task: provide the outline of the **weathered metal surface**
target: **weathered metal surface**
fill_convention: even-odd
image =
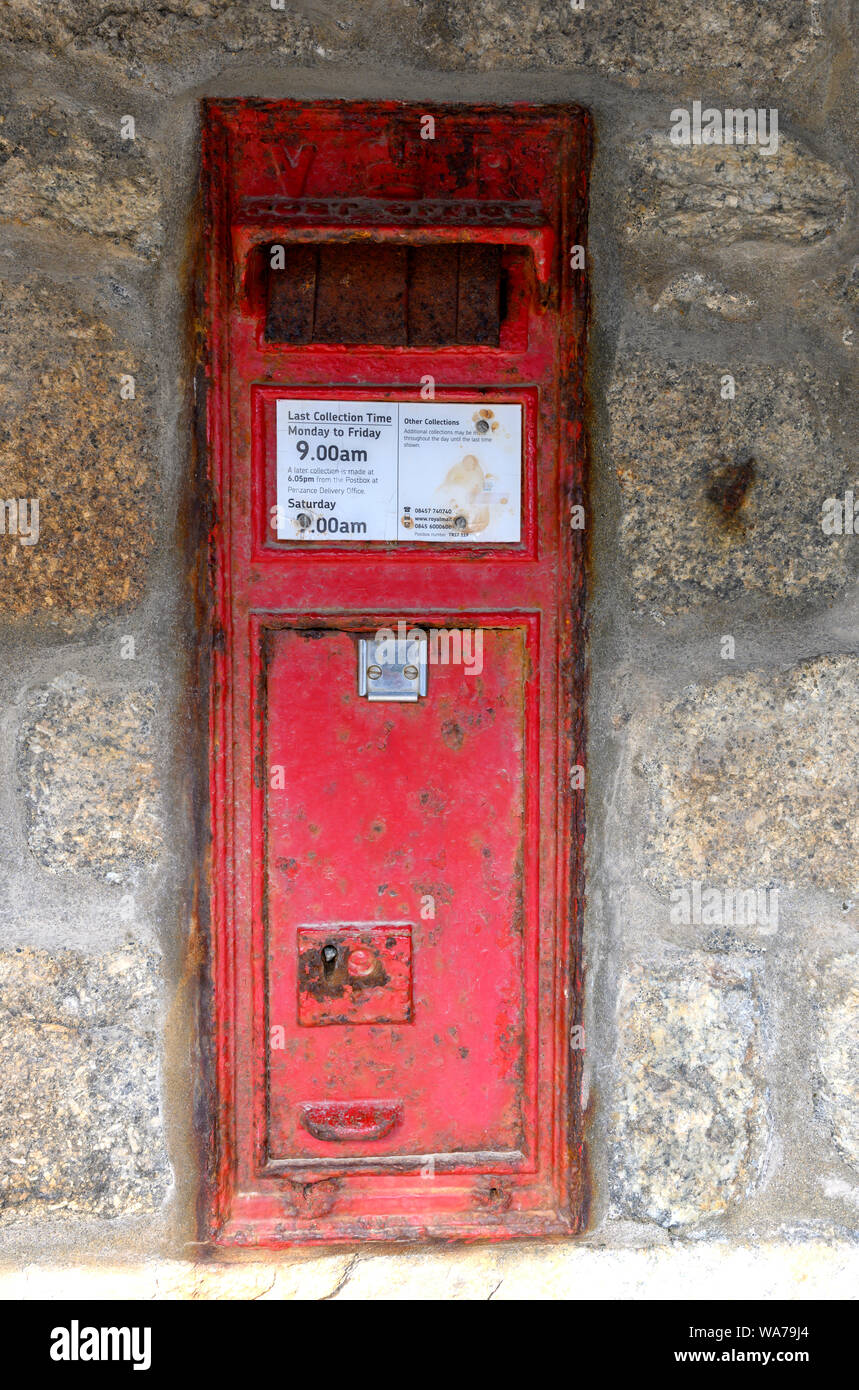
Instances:
[[[586,310],[584,276],[569,272],[568,246],[583,242],[589,123],[576,108],[435,109],[436,139],[420,139],[422,107],[228,102],[207,104],[205,161],[210,318],[208,448],[217,513],[212,534],[216,603],[212,695],[212,900],[214,1009],[219,1111],[211,1190],[211,1234],[227,1244],[528,1235],[579,1229],[586,1209],[579,1089],[580,1051],[569,1052],[570,1025],[580,1020],[583,807],[568,770],[583,759],[582,533],[569,529],[569,506],[584,500],[583,340]],[[436,402],[511,400],[524,406],[522,542],[502,547],[320,541],[311,548],[274,538],[268,519],[276,499],[274,409],[278,397],[417,401],[422,377],[434,378]],[[324,251],[334,246],[330,284],[341,283],[349,244],[405,249],[406,335],[398,345],[347,344],[333,289],[326,302],[338,340],[305,343],[309,279],[275,308],[254,289],[253,258],[272,243],[315,247],[315,301]],[[462,665],[432,666],[427,696],[414,703],[370,703],[356,693],[357,640],[402,618],[421,626],[483,630],[483,672],[469,675]],[[482,342],[450,345],[455,245],[457,337],[469,320]],[[410,295],[435,346],[410,343]],[[410,961],[396,944],[396,932],[409,933]],[[435,250],[439,312],[430,305]],[[273,314],[297,336],[282,342]],[[392,284],[382,316],[400,301]],[[356,1016],[373,999],[374,1021]]]
[[[402,1120],[403,1107],[401,1102],[394,1100],[351,1100],[301,1103],[296,1107],[301,1123],[312,1138],[326,1145],[331,1143],[376,1144],[395,1130]]]
[[[499,345],[502,261],[500,246],[468,243],[404,247],[396,244],[345,243],[264,247],[268,262],[267,283],[266,341],[270,343],[306,344],[310,342],[399,346]]]
[[[412,939],[410,927],[386,924],[373,927],[299,927],[297,931],[297,972],[298,1022],[300,1026],[339,1024],[407,1023],[412,1021]],[[287,1019],[291,1020],[290,1000],[281,993],[270,1009],[273,1016],[282,1008]],[[292,885],[300,863],[292,858],[286,883]],[[291,942],[287,936],[286,949],[290,950]]]
[[[519,626],[483,632],[483,674],[470,676],[463,665],[437,665],[427,699],[412,705],[371,705],[359,697],[355,679],[357,638],[350,632],[329,630],[308,641],[299,629],[272,632],[266,669],[266,766],[283,768],[284,790],[267,790],[268,1028],[292,1024],[298,994],[300,1024],[338,1020],[346,1024],[333,1043],[330,1028],[306,1028],[289,1048],[269,1047],[268,1150],[273,1159],[324,1154],[298,1127],[294,1098],[349,1096],[375,1087],[404,1101],[404,1121],[390,1142],[374,1143],[365,1153],[461,1153],[508,1150],[511,1163],[530,1148],[526,1114],[533,1059],[529,1055],[525,998],[523,867],[528,854],[525,786],[527,635]],[[360,943],[377,953],[377,987],[365,992],[361,978],[348,976],[353,946]],[[372,915],[387,925],[374,931],[310,932],[293,924],[346,922]],[[399,941],[389,935],[392,912],[412,922]],[[320,956],[327,943],[338,952],[327,977]],[[409,1027],[366,1027],[386,1014]],[[414,999],[409,1004],[410,937],[414,953]]]
[[[474,245],[462,244],[460,248],[460,260],[458,290],[457,341],[463,344],[498,345],[500,318],[500,247],[492,245]]]
[[[459,268],[459,245],[444,245],[415,247],[411,249],[410,260],[408,337],[410,345],[423,345],[432,346],[449,344],[457,342],[457,311]]]
[[[356,343],[400,346],[406,343],[406,249],[402,247],[342,244],[327,244],[320,247],[313,337],[319,343]]]
[[[282,269],[272,270],[270,248],[262,248],[268,252],[267,303],[265,338],[270,343],[307,343],[313,340],[319,247],[311,245],[297,245],[280,248],[284,261]]]

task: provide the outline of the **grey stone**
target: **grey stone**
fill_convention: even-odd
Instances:
[[[838,266],[832,274],[816,277],[802,284],[794,297],[794,301],[800,313],[859,358],[859,274],[859,259],[854,259],[848,264]],[[859,366],[855,360],[852,365],[855,372]]]
[[[837,463],[823,405],[825,385],[808,367],[785,370],[714,362],[685,365],[620,350],[618,370],[608,392],[611,449],[622,492],[621,549],[636,604],[668,613],[682,612],[713,600],[735,599],[744,594],[824,599],[837,594],[848,582],[847,537],[825,535],[820,524],[824,499],[842,496],[851,476],[846,466]],[[736,398],[722,400],[722,378],[733,365]]]
[[[75,60],[106,60],[130,77],[144,76],[163,87],[176,85],[223,63],[224,52],[263,52],[267,55],[318,61],[318,49],[326,43],[344,43],[344,33],[334,18],[311,1],[308,15],[291,2],[276,11],[267,0],[251,5],[236,0],[161,0],[155,7],[146,0],[116,0],[107,9],[96,0],[58,0],[47,9],[36,0],[13,0],[0,18],[0,41],[13,46],[48,51],[68,65]],[[345,23],[347,42],[355,19]]]
[[[162,841],[159,803],[154,762],[154,691],[103,694],[72,678],[37,691],[30,701],[22,726],[19,750],[19,771],[24,797],[29,848],[41,865],[50,871],[87,870],[112,881],[122,880],[132,868],[155,864]]]
[[[0,284],[0,499],[36,499],[39,504],[38,543],[26,544],[0,527],[0,586],[4,592],[0,620],[49,619],[71,626],[83,619],[127,610],[140,599],[154,542],[158,488],[150,414],[154,385],[152,371],[118,340],[109,326],[81,309],[67,291],[36,278],[25,284]],[[121,376],[135,378],[135,399],[121,399]]]
[[[163,1142],[153,1015],[157,985],[157,960],[132,944],[97,959],[74,951],[49,952],[22,948],[0,952],[0,1223],[74,1213],[111,1217],[155,1211],[164,1202],[171,1176]]]
[[[697,271],[686,271],[672,278],[661,290],[652,303],[652,310],[657,313],[670,309],[684,316],[691,310],[704,309],[710,314],[732,321],[748,321],[758,316],[758,303],[754,298],[738,291],[731,291],[722,283]]]
[[[817,1047],[817,1083],[815,1089],[815,1108],[838,1153],[859,1170],[859,952],[843,952],[820,963],[816,973],[814,994],[819,1024]]]
[[[642,716],[634,736],[644,750],[639,763],[648,785],[649,828],[645,850],[647,879],[666,893],[691,882],[747,890],[770,884],[824,888],[845,894],[859,883],[859,760],[855,735],[859,716],[859,659],[844,656],[819,658],[784,672],[744,673],[688,688],[678,697]]]
[[[141,70],[166,82],[213,68],[225,52],[289,56],[308,62],[346,62],[359,54],[450,69],[582,67],[627,80],[634,87],[651,74],[672,77],[674,90],[684,90],[711,71],[725,73],[749,95],[822,59],[827,42],[806,0],[786,0],[778,6],[729,0],[679,9],[667,0],[655,0],[645,11],[620,8],[610,0],[586,0],[585,10],[576,13],[567,0],[474,0],[465,6],[449,0],[427,0],[418,7],[403,0],[370,0],[362,5],[322,5],[316,0],[288,0],[276,11],[267,0],[253,6],[232,0],[162,0],[156,8],[144,0],[116,0],[107,11],[94,0],[57,0],[47,9],[36,0],[11,0],[2,13],[0,39],[14,45],[49,49],[69,60],[98,53],[133,74]]]
[[[712,242],[724,247],[741,241],[766,239],[781,243],[815,244],[835,231],[845,219],[851,182],[845,173],[802,148],[796,141],[780,135],[777,152],[766,156],[759,145],[692,145],[681,148],[670,143],[668,121],[665,132],[650,131],[633,151],[626,232],[631,240],[650,233],[698,244]]]
[[[35,225],[55,224],[62,229],[92,235],[154,261],[163,244],[157,166],[150,143],[138,132],[133,139],[122,139],[119,115],[112,120],[82,108],[66,99],[36,97],[0,104],[0,219]]]
[[[753,970],[741,964],[714,963],[685,953],[664,963],[633,965],[622,985],[618,1002],[619,1076],[612,1125],[611,1188],[614,1213],[671,1228],[720,1217],[754,1187],[760,1175],[768,1137],[765,1087],[760,1058],[761,1013]]]
[[[679,7],[667,0],[653,0],[646,6],[620,6],[610,0],[585,0],[584,8],[577,12],[563,0],[547,4],[535,0],[510,7],[493,0],[485,0],[479,8],[471,6],[464,13],[475,18],[472,32],[498,28],[500,15],[507,14],[511,48],[515,46],[515,25],[523,29],[527,44],[530,16],[535,16],[536,36],[552,60],[589,67],[637,86],[643,78],[661,74],[675,78],[672,91],[701,94],[696,85],[703,73],[727,74],[749,93],[765,89],[767,78],[783,80],[823,49],[823,34],[802,0],[790,0],[776,9],[762,2],[746,4],[739,0]]]

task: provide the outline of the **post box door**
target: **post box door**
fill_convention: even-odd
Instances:
[[[416,703],[371,704],[357,692],[356,635],[336,629],[281,629],[267,635],[266,767],[279,769],[267,791],[268,991],[271,1158],[300,1165],[306,1159],[356,1166],[395,1153],[401,1166],[421,1167],[432,1154],[436,1165],[463,1166],[468,1157],[492,1152],[501,1164],[519,1163],[528,1146],[524,912],[526,631],[510,627],[482,630],[482,673],[470,676],[465,665],[436,665],[429,670],[427,696]],[[365,1109],[366,1136],[337,1133],[338,1121],[315,1118],[360,1100]],[[279,1020],[292,1045],[280,1049]]]
[[[389,105],[216,102],[206,106],[207,307],[206,420],[215,513],[212,542],[215,607],[211,740],[213,1025],[216,1116],[208,1204],[212,1235],[232,1244],[539,1234],[579,1229],[586,1205],[580,1121],[579,926],[581,899],[581,551],[584,280],[569,250],[584,241],[587,118],[577,109],[418,108]]]

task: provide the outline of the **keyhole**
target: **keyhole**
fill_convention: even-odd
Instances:
[[[322,949],[321,953],[323,964],[324,974],[327,976],[333,972],[337,958],[337,948],[330,944],[326,944]]]

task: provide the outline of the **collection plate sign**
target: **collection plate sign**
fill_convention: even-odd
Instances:
[[[522,405],[490,402],[444,403],[348,400],[277,399],[276,406],[277,503],[272,520],[278,541],[412,541],[436,543],[515,543],[521,539]]]

